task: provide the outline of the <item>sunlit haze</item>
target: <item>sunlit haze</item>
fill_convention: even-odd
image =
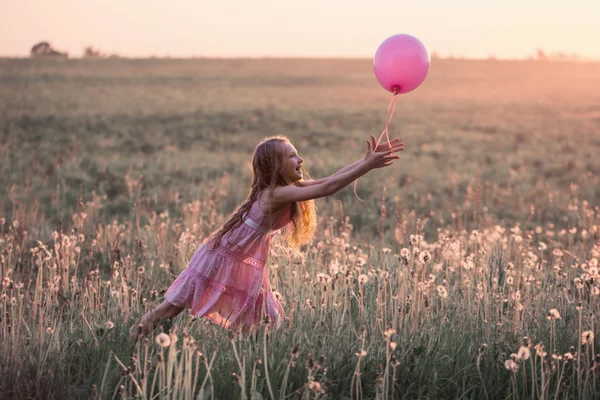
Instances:
[[[600,2],[596,0],[506,0],[499,2],[471,0],[444,1],[436,0],[405,1],[401,0],[312,0],[292,1],[270,0],[235,1],[180,0],[175,2],[153,0],[141,1],[106,0],[100,1],[62,0],[47,1],[19,0],[0,0],[0,56],[27,57],[32,45],[42,40],[49,41],[56,50],[69,52],[71,57],[81,57],[83,47],[90,45],[105,53],[133,57],[159,56],[188,57],[371,57],[381,41],[392,34],[409,33],[420,38],[431,52],[435,51],[443,56],[521,58],[533,55],[538,48],[548,52],[578,53],[581,57],[600,59]]]

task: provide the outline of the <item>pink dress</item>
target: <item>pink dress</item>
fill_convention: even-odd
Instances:
[[[200,317],[205,317],[223,327],[233,330],[240,328],[245,332],[261,322],[261,317],[269,316],[275,328],[279,328],[283,322],[284,314],[281,304],[274,296],[269,281],[269,272],[266,266],[271,239],[275,232],[289,223],[291,219],[291,205],[272,214],[266,215],[262,213],[256,200],[243,223],[223,236],[219,248],[212,250],[212,240],[200,246],[192,258],[186,270],[182,272],[169,288],[165,295],[166,300],[174,306],[189,309],[191,314]]]

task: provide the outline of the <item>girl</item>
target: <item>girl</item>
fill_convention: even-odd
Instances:
[[[372,169],[390,166],[399,156],[393,154],[404,150],[404,143],[397,138],[387,143],[377,145],[375,138],[372,134],[364,158],[345,167],[329,177],[316,180],[303,180],[302,164],[303,160],[289,140],[283,136],[272,137],[262,141],[255,149],[252,161],[252,180],[250,192],[247,198],[218,231],[212,234],[193,256],[186,270],[181,273],[166,292],[163,303],[143,316],[137,324],[131,327],[130,333],[133,338],[140,334],[147,334],[161,318],[173,318],[186,308],[195,316],[204,317],[225,328],[247,332],[266,316],[272,321],[274,327],[278,328],[283,323],[284,313],[279,301],[273,295],[266,266],[271,239],[276,231],[292,223],[286,230],[285,237],[288,244],[296,248],[310,241],[316,226],[316,217],[314,199],[334,194]]]

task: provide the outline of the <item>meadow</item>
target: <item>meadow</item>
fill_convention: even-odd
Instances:
[[[268,321],[250,336],[235,335],[185,313],[170,321],[163,321],[152,335],[135,343],[128,338],[129,327],[144,312],[161,302],[164,292],[202,242],[249,193],[251,151],[263,137],[279,134],[288,136],[304,159],[305,169],[314,177],[324,177],[363,156],[367,137],[384,129],[390,97],[375,81],[370,60],[314,59],[160,59],[54,60],[0,59],[0,342],[0,392],[4,398],[277,399],[499,399],[593,399],[600,395],[598,339],[600,231],[600,63],[435,59],[426,81],[414,92],[400,96],[389,134],[401,137],[407,145],[398,162],[359,179],[356,198],[351,187],[318,202],[319,230],[312,244],[296,253],[276,241],[270,254],[270,279],[287,312],[284,327],[270,332]]]

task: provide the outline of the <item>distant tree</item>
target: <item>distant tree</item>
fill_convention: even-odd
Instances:
[[[103,58],[107,57],[98,49],[95,49],[91,46],[86,46],[84,49],[83,58]]]
[[[52,48],[49,42],[44,41],[36,44],[31,48],[30,53],[31,57],[64,57],[64,58],[68,57],[68,52],[60,52]]]
[[[537,50],[536,48],[536,59],[540,61],[547,61],[548,59],[548,58],[544,50],[538,48]]]

